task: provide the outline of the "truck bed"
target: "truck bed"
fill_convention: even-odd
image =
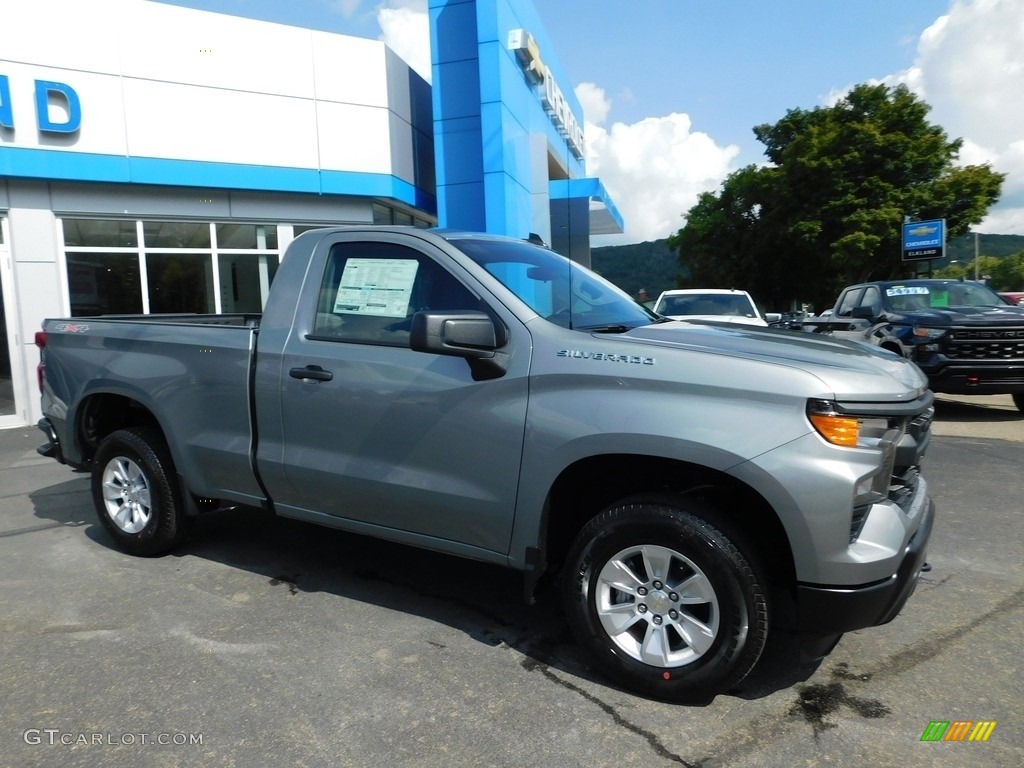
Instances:
[[[117,419],[119,398],[133,402],[173,424],[160,424],[179,463],[178,471],[197,495],[246,503],[259,503],[263,497],[252,470],[251,455],[253,443],[250,386],[259,315],[147,315],[143,316],[112,316],[49,320],[44,323],[47,349],[59,352],[47,356],[45,397],[54,398],[56,407],[47,407],[49,413],[65,412],[65,418],[54,423],[66,460],[74,465],[91,454],[93,446],[78,444],[77,440],[87,441],[90,429],[71,429],[72,425],[87,425],[90,418]]]

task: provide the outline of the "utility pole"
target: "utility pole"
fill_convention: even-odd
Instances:
[[[979,280],[979,238],[980,236],[978,232],[975,232],[975,245],[974,268],[974,278],[976,282]]]

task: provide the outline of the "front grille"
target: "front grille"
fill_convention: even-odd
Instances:
[[[889,489],[889,499],[895,503],[906,512],[911,504],[918,485],[920,474],[918,467],[907,467],[892,476],[892,482]]]
[[[960,360],[1024,360],[1024,328],[964,328],[951,330],[946,352],[948,358]]]
[[[927,393],[913,403],[890,409],[886,406],[871,408],[864,404],[842,404],[847,413],[855,413],[862,416],[861,426],[866,436],[875,438],[872,446],[881,451],[878,474],[873,476],[869,493],[860,492],[851,511],[849,538],[851,546],[860,537],[874,504],[886,499],[909,515],[919,490],[920,478],[919,466],[930,440],[930,430],[935,412],[931,393]]]
[[[913,439],[919,443],[928,433],[934,416],[934,407],[930,407],[928,410],[914,418],[908,425],[907,432]]]

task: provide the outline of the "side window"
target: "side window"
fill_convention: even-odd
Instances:
[[[339,243],[332,248],[320,287],[312,338],[393,346],[408,346],[412,317],[419,310],[471,310],[483,308],[479,299],[439,264],[423,254],[407,246],[375,242],[359,243]]]
[[[841,316],[849,316],[853,308],[859,305],[859,300],[864,291],[862,289],[852,289],[846,292],[843,296],[835,313]]]

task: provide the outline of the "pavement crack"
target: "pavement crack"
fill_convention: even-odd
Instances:
[[[538,671],[550,681],[580,696],[600,709],[610,716],[617,725],[645,740],[658,755],[689,768],[700,768],[700,764],[689,763],[680,756],[668,749],[661,741],[657,735],[632,723],[625,718],[611,705],[576,685],[555,675],[546,664],[527,657],[520,662],[524,669],[528,671]]]
[[[960,626],[896,653],[881,665],[877,676],[883,679],[904,673],[907,669],[929,661],[941,653],[948,650],[950,643],[964,637],[982,625],[994,619],[1002,617],[1007,611],[1024,608],[1024,588],[1020,588],[995,604],[991,609],[965,625]]]

